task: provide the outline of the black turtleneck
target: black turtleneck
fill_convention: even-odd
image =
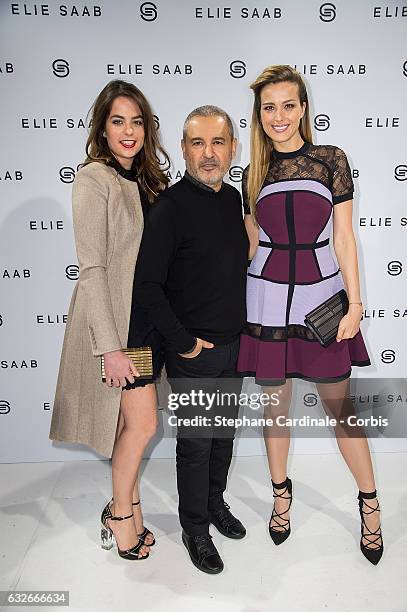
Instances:
[[[146,222],[137,262],[135,280],[135,295],[138,302],[146,309],[153,324],[165,338],[168,349],[181,353],[189,351],[194,345],[196,336],[217,344],[227,344],[238,336],[246,320],[245,293],[247,265],[248,241],[243,220],[240,194],[233,186],[224,183],[218,192],[187,175],[160,195],[152,206]]]
[[[112,167],[116,170],[119,175],[128,180],[133,182],[137,182],[139,191],[140,200],[144,217],[148,214],[149,210],[149,202],[147,197],[143,189],[140,184],[138,173],[136,165],[136,158],[134,158],[131,168],[129,169],[124,168],[118,161],[116,158],[112,158],[107,164]]]

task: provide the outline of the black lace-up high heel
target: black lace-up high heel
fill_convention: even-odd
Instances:
[[[377,499],[377,492],[376,490],[370,493],[359,491],[358,497],[359,503],[359,509],[361,520],[361,534],[360,547],[363,554],[372,564],[377,565],[381,558],[384,550],[380,524],[376,531],[371,531],[366,524],[364,516],[380,511],[379,503]],[[371,500],[375,499],[375,505],[370,505],[364,500]]]
[[[272,480],[273,492],[273,498],[280,498],[289,500],[288,509],[281,513],[277,513],[274,505],[269,524],[269,534],[275,544],[279,545],[285,541],[289,536],[291,532],[290,524],[290,520],[281,516],[290,510],[292,502],[292,482],[288,476],[284,482],[276,484]],[[276,529],[271,526],[273,519],[279,528],[280,529]]]

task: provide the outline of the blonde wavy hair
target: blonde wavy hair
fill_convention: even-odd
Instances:
[[[310,121],[307,89],[300,73],[288,65],[273,65],[264,69],[254,82],[250,86],[254,93],[254,101],[251,124],[250,151],[250,164],[247,182],[247,194],[251,213],[255,219],[256,211],[256,201],[267,173],[273,148],[272,142],[263,129],[261,121],[261,92],[264,87],[270,84],[285,82],[290,82],[298,84],[298,92],[301,105],[305,102],[306,106],[305,112],[300,122],[299,129],[301,137],[305,142],[312,143],[312,135]]]

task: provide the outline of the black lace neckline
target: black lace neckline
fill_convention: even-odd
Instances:
[[[308,150],[309,144],[308,142],[304,142],[302,146],[298,149],[294,151],[286,152],[278,151],[274,148],[272,152],[272,154],[275,158],[280,159],[287,159],[296,157],[303,154]]]
[[[117,160],[116,158],[112,158],[107,164],[112,167],[124,178],[130,181],[137,182],[138,180],[137,176],[135,160],[133,162],[132,167],[128,170],[123,167]]]

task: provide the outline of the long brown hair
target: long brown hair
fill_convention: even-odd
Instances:
[[[298,84],[298,92],[301,105],[306,101],[306,107],[304,115],[301,119],[299,127],[300,135],[305,142],[312,143],[312,135],[310,121],[307,90],[301,74],[288,65],[273,65],[264,69],[254,82],[250,86],[254,93],[254,101],[251,124],[250,153],[250,166],[248,174],[247,191],[251,214],[255,217],[257,198],[267,174],[270,158],[273,148],[272,142],[263,129],[261,122],[261,91],[266,85],[283,82],[292,82]]]
[[[98,95],[88,114],[90,118],[90,130],[86,145],[86,151],[87,157],[83,165],[96,161],[107,164],[112,161],[114,157],[108,146],[106,139],[103,135],[107,119],[111,111],[113,101],[120,96],[125,96],[132,99],[140,108],[143,119],[145,135],[144,145],[135,158],[136,172],[141,186],[151,203],[158,193],[168,185],[169,179],[164,172],[170,167],[169,157],[160,142],[154,117],[149,103],[143,93],[133,84],[117,79],[109,82]]]

